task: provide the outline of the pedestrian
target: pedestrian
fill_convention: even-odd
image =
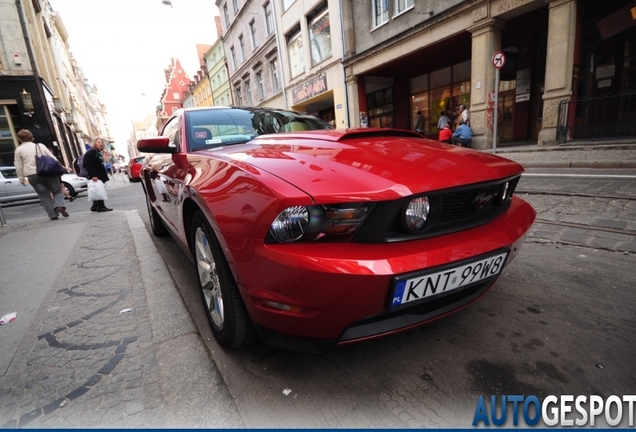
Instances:
[[[454,132],[452,138],[452,143],[457,145],[461,147],[461,146],[470,147],[471,142],[472,138],[472,131],[469,126],[465,122],[461,122],[458,128]]]
[[[458,115],[456,120],[457,126],[458,128],[461,123],[467,124],[466,125],[470,126],[470,113],[464,104],[460,104],[458,107]]]
[[[55,157],[44,144],[37,144],[33,142],[34,136],[29,130],[23,129],[16,134],[20,144],[14,153],[14,163],[19,180],[22,185],[26,185],[27,180],[36,192],[41,202],[42,206],[51,220],[57,220],[60,213],[65,217],[70,216],[66,210],[64,198],[60,185],[60,178],[57,176],[46,176],[37,174],[36,161],[36,154],[40,154],[44,156]]]
[[[423,116],[421,111],[417,111],[416,123],[414,128],[417,133],[424,134],[425,132],[425,119]]]
[[[440,111],[440,117],[438,121],[437,127],[440,132],[443,130],[446,125],[450,123],[450,119],[443,110],[441,113]]]
[[[450,122],[449,122],[444,125],[444,127],[439,131],[438,140],[438,141],[449,144],[453,143],[452,142],[453,131],[451,129]]]
[[[96,138],[91,149],[84,154],[83,165],[86,169],[88,173],[88,178],[94,182],[100,180],[105,183],[109,180],[104,164],[102,151],[104,150],[105,144],[103,138]],[[103,200],[94,200],[90,211],[101,212],[112,211],[112,209],[106,207]]]

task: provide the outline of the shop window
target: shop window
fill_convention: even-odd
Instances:
[[[430,117],[428,92],[421,92],[423,93],[412,94],[411,99],[411,121],[412,129],[414,129],[416,124],[417,112],[421,111],[424,121],[425,126],[424,133],[426,134],[430,133]]]
[[[323,3],[320,7],[315,10],[308,18],[309,36],[311,47],[311,61],[312,67],[317,65],[332,56],[332,50],[330,30],[330,23],[329,12],[327,8],[327,4]]]
[[[439,119],[443,113],[452,120],[453,106],[451,87],[444,87],[433,90],[430,91],[430,133],[439,131],[438,125]]]
[[[393,91],[392,87],[390,87],[367,94],[367,103],[369,110],[368,115],[369,127],[388,128],[392,128],[394,124],[393,111]]]
[[[410,79],[410,86],[411,94],[416,94],[428,90],[428,73],[420,76]]]
[[[447,67],[430,73],[430,87],[435,88],[450,85],[451,83],[451,68]]]

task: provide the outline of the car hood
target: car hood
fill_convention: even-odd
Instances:
[[[393,136],[382,129],[383,134],[345,133],[333,131],[308,132],[300,134],[265,135],[239,148],[226,148],[226,157],[242,165],[248,164],[277,176],[301,189],[318,200],[338,198],[344,200],[361,199],[382,200],[509,177],[523,172],[522,166],[514,162],[492,154],[449,145],[414,136],[407,131],[402,135]]]

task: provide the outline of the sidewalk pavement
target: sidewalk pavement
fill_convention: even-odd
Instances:
[[[198,334],[180,295],[140,216],[136,211],[115,211],[107,213],[75,212],[70,217],[53,221],[43,218],[11,223],[0,228],[0,316],[17,311],[16,321],[0,327],[0,427],[57,428],[98,427],[102,428],[141,427],[164,428],[202,427],[215,428],[244,427],[234,403]]]
[[[518,162],[526,168],[636,168],[636,140],[614,140],[616,141],[576,142],[551,146],[539,146],[535,144],[506,146],[498,146],[496,154]],[[486,151],[493,152],[492,149]]]
[[[137,211],[115,211],[107,213],[75,212],[68,218],[51,221],[43,217],[0,226],[0,316],[17,311],[16,321],[0,327],[0,427],[61,428],[179,427],[234,428],[244,426],[232,399],[204,345],[164,262]],[[542,147],[531,145],[500,148],[497,154],[517,161],[526,167],[636,168],[636,143],[594,144]],[[576,226],[559,230],[553,226],[534,229],[536,239],[550,241],[558,235],[563,243],[573,242],[627,253],[636,252],[636,240],[621,233],[601,231],[593,236],[574,232]],[[115,174],[108,189],[128,186],[125,174]],[[546,203],[546,214],[556,204]]]

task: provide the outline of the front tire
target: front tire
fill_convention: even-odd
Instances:
[[[218,242],[206,219],[201,212],[197,211],[193,218],[190,235],[197,273],[201,298],[212,332],[219,344],[228,348],[235,348],[243,346],[251,342],[254,336],[254,329],[232,274]]]
[[[71,197],[76,197],[77,195],[77,193],[73,187],[68,183],[67,182],[63,182],[64,185],[67,190],[68,190],[70,198]]]
[[[152,232],[156,237],[163,237],[169,234],[168,230],[159,216],[157,212],[153,207],[149,199],[146,195],[146,201],[148,213],[149,218]]]

